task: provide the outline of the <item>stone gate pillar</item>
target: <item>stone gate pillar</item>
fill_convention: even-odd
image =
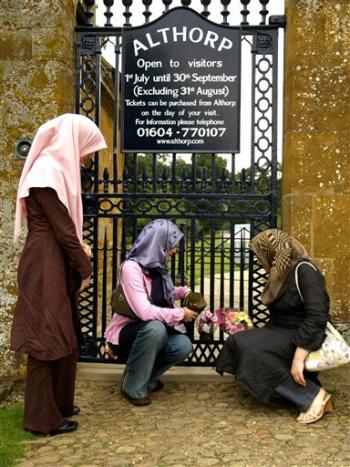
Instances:
[[[75,58],[74,53],[75,0],[7,0],[0,2],[1,29],[0,34],[0,54],[1,136],[0,144],[1,164],[0,178],[1,214],[1,230],[0,249],[1,253],[0,286],[1,305],[0,310],[0,380],[14,378],[19,373],[20,363],[9,349],[9,333],[16,296],[18,257],[23,245],[24,238],[17,244],[13,245],[13,226],[15,199],[19,179],[24,161],[14,157],[14,140],[25,137],[33,137],[37,128],[47,120],[63,113],[74,111]]]
[[[350,93],[350,2],[330,0],[286,0],[287,25],[285,41],[284,144],[282,210],[283,216],[283,228],[302,242],[325,274],[331,297],[331,308],[333,317],[349,329],[350,309]]]

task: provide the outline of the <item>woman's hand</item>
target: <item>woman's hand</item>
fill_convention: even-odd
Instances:
[[[300,385],[305,386],[306,384],[304,377],[304,361],[294,358],[293,361],[291,369],[291,373],[293,378],[296,383]]]
[[[195,312],[186,307],[182,308],[184,309],[183,321],[186,322],[190,322],[194,320],[195,320],[198,315],[199,314]]]
[[[84,251],[88,257],[89,258],[91,258],[92,254],[92,250],[90,246],[87,244],[83,242],[82,244],[82,248],[83,246]]]
[[[81,292],[85,289],[90,285],[91,277],[90,275],[88,278],[82,280],[81,285],[79,291],[80,292]]]
[[[306,350],[302,348],[298,347],[295,352],[292,364],[291,371],[292,376],[295,382],[300,385],[305,386],[306,384],[304,376],[305,360],[309,352]]]

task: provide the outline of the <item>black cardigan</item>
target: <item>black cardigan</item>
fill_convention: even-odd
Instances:
[[[295,269],[297,265],[293,267],[286,280],[278,299],[270,305],[270,320],[269,325],[278,326],[289,329],[298,329],[293,341],[297,347],[301,347],[310,351],[317,350],[323,343],[325,332],[325,327],[328,319],[329,311],[329,297],[325,287],[325,282],[323,276],[318,269],[314,269],[313,265],[303,263],[298,268],[298,282],[303,301],[302,300],[296,286],[295,277]]]

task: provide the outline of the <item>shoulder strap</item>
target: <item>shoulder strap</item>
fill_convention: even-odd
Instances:
[[[295,269],[295,281],[298,292],[302,302],[304,302],[304,300],[300,290],[298,276],[298,269],[300,265],[305,264],[309,265],[311,267],[316,271],[317,271],[317,269],[312,263],[305,261],[301,261],[303,262],[298,263]]]

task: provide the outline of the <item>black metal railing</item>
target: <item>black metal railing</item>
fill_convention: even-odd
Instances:
[[[142,13],[143,25],[167,12],[172,8],[180,6],[195,8],[191,0],[172,1],[174,0],[162,0],[162,5],[158,1],[146,0],[139,1],[131,0],[104,0],[103,4],[94,0],[83,0],[80,4],[80,12],[79,19],[82,24],[92,27],[97,25],[101,27],[108,28],[121,25],[124,27],[131,27],[137,25],[132,23],[134,19],[139,23],[140,17],[140,12]],[[234,24],[249,25],[249,15],[258,13],[259,17],[257,23],[260,26],[266,25],[271,17],[268,8],[269,0],[220,0],[221,12],[220,10],[221,19],[220,24],[227,25]],[[218,2],[213,0],[201,0],[202,9],[198,12],[207,18],[210,18],[212,8],[214,12],[217,10]],[[99,9],[103,8],[104,24],[97,24],[95,14],[95,8],[98,3]],[[133,13],[133,7],[138,6],[138,14]]]

